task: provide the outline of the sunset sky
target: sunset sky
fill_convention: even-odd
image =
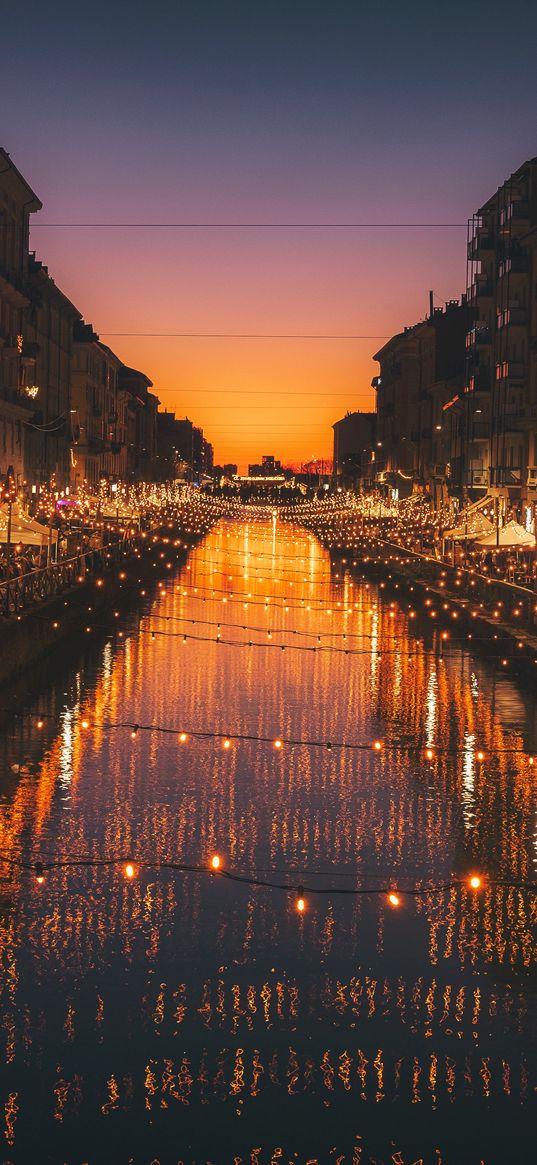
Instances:
[[[449,4],[255,2],[116,4],[31,3],[3,8],[0,86],[0,141],[45,204],[32,229],[31,244],[61,287],[121,358],[149,374],[163,406],[202,425],[218,460],[245,462],[269,453],[294,462],[331,455],[331,424],[347,410],[372,406],[372,355],[389,335],[425,315],[431,287],[438,305],[465,289],[465,220],[523,160],[537,153],[535,41],[537,20],[533,3],[518,3],[518,21],[503,22],[500,3]],[[218,333],[361,337],[356,339],[195,338],[157,333]],[[236,224],[228,226],[37,226],[48,224]],[[356,227],[242,226],[237,224],[390,224]]]

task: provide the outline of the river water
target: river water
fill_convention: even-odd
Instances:
[[[535,740],[535,700],[451,638],[442,652],[422,609],[416,617],[386,589],[330,563],[329,554],[306,532],[272,518],[257,522],[223,521],[122,620],[112,617],[83,656],[42,677],[21,721],[9,719],[1,747],[0,848],[4,856],[34,860],[118,859],[114,865],[67,865],[46,871],[43,883],[16,865],[1,865],[0,1163],[50,1165],[336,1165],[514,1165],[535,1160],[537,978],[535,973],[537,896],[490,882],[533,880],[537,858],[535,769],[527,761]],[[296,909],[296,893],[199,873],[158,868],[159,860],[206,866],[217,852],[226,871],[308,888],[302,915]],[[401,889],[464,877],[478,870],[486,876],[482,892],[455,885],[390,905],[385,893],[341,894],[348,889]],[[221,736],[191,737],[192,730],[231,735],[229,748]],[[340,749],[341,742],[365,743],[365,749]],[[273,745],[291,738],[321,744]]]

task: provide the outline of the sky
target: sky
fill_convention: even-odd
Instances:
[[[0,3],[3,48],[0,75],[0,142],[45,205],[33,219],[31,243],[57,283],[122,360],[147,372],[163,406],[202,425],[219,461],[236,461],[242,467],[267,452],[293,463],[332,455],[332,424],[348,410],[373,407],[374,354],[390,335],[426,316],[430,288],[438,305],[461,294],[466,284],[466,220],[525,159],[537,155],[537,72],[534,61],[537,6],[521,0],[512,21],[506,3],[383,3],[301,0],[122,3],[27,2],[24,7]]]

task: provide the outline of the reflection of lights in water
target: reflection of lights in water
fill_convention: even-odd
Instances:
[[[429,748],[435,743],[435,736],[437,725],[438,687],[438,677],[436,671],[432,670],[429,674],[427,683],[425,728],[426,732],[426,743]]]
[[[101,667],[103,678],[106,681],[110,679],[112,668],[113,655],[112,652],[112,646],[110,640],[103,646]]]
[[[379,661],[377,655],[379,648],[379,624],[378,603],[371,610],[370,635],[371,652],[370,661],[370,672],[372,680],[377,678],[379,667]]]
[[[73,710],[66,710],[61,717],[61,743],[59,755],[59,783],[63,786],[69,786],[72,777],[73,765],[73,736],[74,714]]]
[[[472,672],[470,676],[470,691],[474,702],[477,702],[479,695],[479,685],[477,676]]]
[[[465,734],[464,742],[462,791],[462,809],[464,825],[466,829],[472,828],[474,816],[475,771],[474,767],[475,757],[475,736],[472,734]]]

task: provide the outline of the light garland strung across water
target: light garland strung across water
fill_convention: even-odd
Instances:
[[[32,873],[38,885],[43,886],[47,874],[76,868],[83,869],[118,868],[130,883],[142,871],[167,871],[185,874],[204,875],[255,888],[280,891],[293,896],[297,914],[305,914],[308,904],[306,896],[351,897],[365,896],[383,898],[388,906],[395,909],[399,908],[405,900],[442,895],[456,888],[474,895],[490,889],[514,889],[533,894],[537,893],[537,882],[496,878],[473,871],[462,877],[452,877],[439,882],[421,879],[410,885],[404,875],[400,877],[377,875],[384,883],[373,885],[367,882],[358,886],[329,886],[316,884],[308,879],[324,876],[334,877],[343,876],[359,878],[363,877],[360,872],[342,875],[336,871],[320,876],[316,871],[300,870],[300,882],[294,881],[296,870],[274,872],[284,876],[286,880],[280,881],[260,876],[258,872],[246,872],[226,867],[220,854],[214,852],[205,863],[195,864],[172,860],[115,856],[98,858],[89,856],[52,858],[48,860],[26,860],[0,853],[0,863]]]
[[[267,744],[279,752],[286,746],[368,753],[423,756],[428,762],[442,756],[468,756],[468,746],[459,747],[420,742],[392,742],[379,739],[362,742],[297,738],[283,735],[273,737],[259,734],[205,729],[152,724],[129,721],[92,721],[86,713],[79,721],[80,731],[110,731],[127,730],[135,741],[139,733],[148,733],[175,737],[179,744],[184,745],[191,739],[220,741],[224,750],[228,751],[235,742]],[[475,760],[482,763],[489,757],[500,755],[511,755],[526,758],[530,768],[535,765],[535,757],[519,747],[494,747],[476,744],[473,753]],[[40,731],[47,721],[55,721],[59,718],[51,713],[29,713],[3,707],[0,712],[16,720],[26,721],[31,720]]]

